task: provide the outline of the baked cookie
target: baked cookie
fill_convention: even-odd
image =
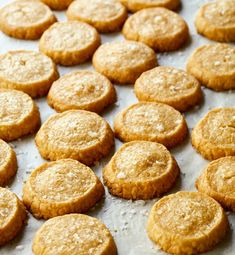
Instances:
[[[85,71],[76,71],[65,75],[55,82],[53,84],[49,92],[48,97],[48,101],[49,105],[59,112],[75,109],[79,109],[97,112],[101,112],[104,108],[112,104],[116,101],[116,92],[114,87],[110,81],[104,76],[96,72],[92,71]]]
[[[183,141],[187,134],[187,125],[185,120],[183,116],[176,110],[170,106],[161,103],[149,102],[140,102],[129,107],[125,109],[116,115],[114,122],[114,126],[115,134],[119,139],[125,142],[137,140],[143,140],[147,141],[158,142],[170,148],[177,145]]]
[[[154,142],[142,141],[133,141],[125,144],[117,151],[108,164],[103,170],[103,179],[112,194],[119,197],[127,199],[141,199],[146,200],[158,197],[169,190],[173,185],[179,174],[179,168],[175,160],[167,149],[162,145]]]
[[[235,47],[231,45],[225,44],[218,43],[214,44],[206,45],[200,47],[196,49],[189,59],[187,65],[187,71],[197,78],[203,85],[216,91],[221,91],[226,90],[235,89]]]
[[[167,9],[163,8],[148,8],[140,11],[130,16],[125,23],[122,32],[126,39],[130,40],[139,41],[144,43],[155,50],[160,52],[177,50],[185,44],[189,37],[189,33],[187,23],[176,13]]]
[[[122,84],[133,84],[140,75],[147,70],[151,69],[157,65],[157,61],[155,53],[153,50],[143,43],[130,41],[124,41],[120,42],[116,42],[106,43],[100,46],[93,56],[93,64],[96,70],[109,78],[111,81]]]
[[[38,109],[36,105],[32,99],[26,94],[20,91],[4,89],[0,89],[0,139],[7,141],[11,141],[17,139],[21,137],[35,132],[39,128],[40,124],[40,114]]]
[[[179,7],[180,3],[180,0],[118,0],[126,6],[129,11],[134,12],[138,11],[142,9],[154,7],[164,7],[168,9],[175,10]]]
[[[211,111],[202,119],[200,121],[192,131],[192,144],[199,153],[205,158],[209,160],[213,160],[221,157],[228,156],[235,156],[235,108],[216,108]]]
[[[20,90],[26,93],[34,98],[44,96],[47,94],[49,89],[51,85],[59,76],[57,69],[55,65],[52,60],[45,55],[38,52],[18,50],[19,51],[11,51],[7,53],[0,56],[0,88],[6,88]]]
[[[37,232],[34,239],[32,248],[35,255],[53,255],[58,254],[69,255],[73,254],[86,255],[116,255],[117,253],[116,246],[112,237],[109,231],[104,224],[97,219],[86,215],[78,214],[68,214],[70,215],[59,216],[51,219],[45,222]]]
[[[16,155],[12,148],[6,143],[2,140],[0,138],[0,186],[2,186],[6,184],[16,173],[17,169],[17,162]]]
[[[58,114],[52,115],[42,126],[37,134],[35,139],[40,153],[45,159],[55,160],[67,158],[75,159],[87,165],[91,165],[96,161],[107,155],[114,144],[114,140],[113,133],[108,123],[101,117],[95,113],[82,110],[71,110]]]
[[[235,172],[235,157],[224,157],[211,162],[204,171],[201,176],[197,179],[196,184],[197,189],[201,192],[205,193],[210,196],[216,200],[224,207],[230,209],[235,213],[235,178],[234,180]]]
[[[217,0],[208,3],[202,6],[197,14],[196,18],[195,23],[198,33],[203,35],[212,40],[223,42],[235,42],[235,5],[234,0]]]
[[[42,218],[46,219],[70,213],[80,213],[88,211],[92,207],[101,199],[104,194],[104,189],[102,184],[98,178],[90,168],[72,159],[65,159],[43,164],[34,170],[31,174],[24,186],[23,191],[23,202],[36,218]]]
[[[116,0],[90,0],[88,5],[87,0],[77,0],[72,3],[69,7],[67,12],[67,16],[69,20],[79,20],[87,23],[93,26],[100,32],[106,33],[110,32],[114,32],[120,30],[128,15],[125,7],[120,3]]]
[[[166,196],[158,201],[153,207],[150,213],[147,226],[147,230],[149,238],[160,246],[162,250],[168,253],[178,255],[190,255],[205,252],[210,250],[223,239],[229,227],[226,215],[221,206],[213,199],[203,193],[195,192],[188,192],[182,191],[171,195]]]
[[[32,40],[39,39],[45,30],[49,28],[52,24],[56,22],[56,18],[52,11],[45,5],[39,1],[31,0],[18,0],[7,5],[0,10],[0,30],[9,36],[14,37],[20,39],[25,39]]]
[[[43,34],[40,40],[39,45],[39,49],[44,53],[53,59],[55,63],[67,66],[75,65],[80,64],[86,61],[91,58],[94,52],[100,44],[101,40],[99,35],[95,28],[85,23],[77,21],[69,21],[67,22],[58,22],[53,25],[47,30]]]
[[[41,2],[42,2],[49,6],[51,9],[56,10],[64,10],[74,1],[72,0],[41,0]]]
[[[26,221],[27,215],[24,205],[22,203],[14,193],[7,189],[3,188],[0,187],[0,234],[1,232],[0,239],[0,246],[1,246],[12,240],[12,239],[16,237],[22,229]]]
[[[200,84],[194,77],[187,73],[182,70],[171,67],[160,66],[153,69],[143,73],[137,80],[134,87],[135,94],[140,101],[158,102],[167,104],[182,112],[187,110],[191,107],[201,102],[202,97],[202,93]]]

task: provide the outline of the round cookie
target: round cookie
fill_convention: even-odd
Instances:
[[[27,218],[27,214],[24,206],[17,196],[9,190],[4,188],[0,188],[0,234],[1,232],[0,239],[0,246],[4,245],[5,244],[10,241],[17,236],[22,229],[25,223]]]
[[[201,102],[202,97],[202,93],[200,84],[194,77],[187,73],[182,70],[171,67],[160,66],[153,69],[143,73],[137,80],[134,87],[135,94],[140,101],[158,102],[167,104],[182,112],[187,110],[191,107]]]
[[[142,9],[154,7],[164,7],[168,9],[175,10],[179,7],[180,3],[180,0],[118,0],[126,6],[129,11],[134,12],[138,11]]]
[[[146,200],[158,197],[169,190],[173,185],[179,174],[179,168],[175,160],[167,149],[162,145],[154,142],[142,141],[133,141],[125,144],[117,151],[108,164],[103,170],[103,179],[112,194],[119,197],[127,199],[141,199]]]
[[[192,132],[192,144],[199,153],[205,158],[209,160],[213,160],[221,157],[228,156],[235,156],[235,108],[216,108],[211,111],[202,119],[201,119]]]
[[[128,15],[125,7],[120,3],[116,0],[90,0],[88,5],[87,0],[77,0],[72,3],[69,7],[67,12],[67,16],[69,20],[79,20],[87,23],[93,26],[100,32],[106,33],[110,32],[114,32],[120,30]]]
[[[231,45],[225,44],[218,43],[214,44],[206,45],[200,47],[196,49],[189,59],[187,65],[187,71],[197,78],[203,85],[216,91],[221,91],[226,90],[235,89],[235,47]]]
[[[57,69],[55,65],[52,60],[45,55],[38,52],[28,51],[18,50],[20,51],[11,51],[7,53],[0,56],[0,88],[6,88],[20,90],[26,93],[34,98],[44,96],[47,94],[49,89],[51,85],[59,76]]]
[[[53,84],[49,92],[48,97],[48,104],[59,112],[75,109],[79,109],[97,112],[101,112],[104,108],[112,104],[116,101],[116,92],[114,87],[110,81],[104,76],[96,72],[92,71],[82,71],[76,71],[65,75],[55,82]]]
[[[46,219],[66,214],[87,212],[91,208],[101,199],[104,194],[104,190],[103,185],[91,169],[75,160],[71,159],[65,159],[43,164],[34,170],[31,174],[24,186],[23,191],[23,202],[36,218],[42,218]]]
[[[130,40],[139,41],[144,43],[155,50],[160,52],[169,51],[174,51],[180,48],[185,44],[189,37],[189,33],[187,23],[176,13],[164,8],[148,8],[140,11],[130,16],[125,23],[122,32],[126,39]]]
[[[86,215],[78,214],[68,214],[70,215],[59,216],[51,219],[45,222],[37,232],[34,239],[32,248],[35,255],[53,255],[58,254],[69,255],[73,254],[86,255],[116,255],[117,253],[116,246],[112,237],[109,231],[103,223],[97,219]]]
[[[130,41],[123,41],[121,42],[114,42],[108,43],[101,45],[95,53],[93,57],[93,64],[96,70],[110,79],[111,81],[122,84],[133,84],[140,75],[144,72],[155,67],[157,65],[157,61],[155,53],[153,50],[143,43]]]
[[[115,134],[119,139],[125,142],[137,140],[143,140],[147,141],[158,142],[164,145],[169,148],[173,147],[177,145],[183,141],[187,134],[187,125],[185,120],[183,116],[176,110],[170,106],[161,103],[147,102],[140,102],[129,107],[125,109],[116,115],[114,122],[114,126]]]
[[[202,174],[197,180],[195,184],[198,190],[210,196],[216,200],[224,207],[230,209],[235,213],[235,178],[234,180],[235,172],[235,157],[224,157],[211,162],[206,168]]]
[[[38,109],[36,105],[32,99],[26,94],[20,91],[4,89],[0,89],[0,139],[7,141],[11,141],[17,139],[21,137],[35,132],[39,128],[40,124],[40,114]]]
[[[228,221],[225,213],[220,205],[213,199],[203,193],[182,191],[171,195],[166,196],[158,201],[153,207],[150,213],[147,226],[147,230],[149,238],[160,246],[162,250],[168,253],[178,255],[188,255],[202,253],[210,250],[223,239],[228,229]]]
[[[201,7],[197,14],[195,22],[196,27],[198,32],[204,36],[212,40],[223,42],[235,42],[235,5],[234,0],[216,0],[218,1],[213,1],[206,4]]]
[[[80,64],[86,61],[91,58],[94,52],[100,44],[101,40],[99,35],[95,28],[85,23],[77,21],[70,21],[66,22],[58,22],[53,25],[47,30],[43,34],[41,38],[39,43],[39,47],[40,51],[44,53],[53,59],[55,63],[67,66],[75,65]]]
[[[32,40],[39,39],[45,30],[49,28],[57,20],[55,16],[49,8],[41,2],[33,0],[18,0],[7,5],[0,10],[0,30],[9,36],[14,37],[20,39],[25,39]]]
[[[42,126],[36,136],[35,140],[40,153],[45,159],[54,160],[69,158],[75,159],[87,165],[91,165],[96,161],[107,155],[114,144],[114,140],[113,133],[108,123],[101,117],[95,113],[82,110],[71,110],[58,114],[52,115]]]
[[[41,0],[41,2],[42,2],[49,6],[51,9],[56,10],[64,10],[74,1],[72,0]]]
[[[16,155],[12,148],[6,143],[2,140],[0,138],[0,186],[2,186],[6,184],[16,173],[17,169],[17,160]]]

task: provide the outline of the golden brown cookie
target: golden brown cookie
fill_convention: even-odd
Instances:
[[[97,219],[86,215],[78,214],[68,214],[70,215],[59,216],[49,220],[45,222],[42,226],[37,232],[34,239],[33,244],[33,251],[35,255],[53,255],[57,254],[70,255],[74,254],[85,255],[116,255],[117,253],[116,246],[112,237],[109,231],[103,223]]]
[[[32,40],[39,39],[45,30],[49,28],[52,24],[56,22],[56,18],[52,11],[45,5],[39,1],[31,0],[18,0],[7,5],[3,7],[0,11],[0,30],[6,34],[13,37],[20,39],[25,39]]]
[[[152,208],[148,221],[147,229],[148,235],[152,241],[156,242],[160,246],[162,250],[168,253],[178,255],[190,255],[205,252],[210,250],[223,239],[228,229],[228,221],[225,213],[220,205],[213,199],[203,193],[195,192],[188,192],[182,191],[172,195],[166,196],[158,201]]]
[[[38,52],[18,50],[19,51],[11,51],[7,53],[0,56],[0,88],[6,88],[20,90],[28,94],[32,97],[46,96],[51,85],[59,76],[57,69],[55,65],[52,60],[45,55]]]
[[[48,101],[49,105],[59,112],[75,109],[79,109],[97,112],[101,112],[104,108],[112,104],[116,101],[116,94],[115,89],[111,82],[104,76],[96,72],[92,71],[85,71],[80,70],[65,75],[55,82],[53,84],[49,92],[48,97]]]
[[[140,101],[144,101],[157,102],[164,103],[169,105],[180,111],[186,111],[191,107],[201,102],[202,97],[202,93],[200,84],[194,77],[187,73],[182,70],[171,67],[160,66],[153,69],[143,73],[137,80],[134,87],[135,94]]]
[[[173,147],[177,145],[183,141],[187,134],[187,125],[185,120],[183,116],[176,110],[170,106],[161,103],[147,102],[140,102],[129,107],[125,109],[115,116],[114,125],[115,134],[119,139],[125,142],[137,140],[141,140],[157,142],[161,143],[167,147]]]
[[[67,66],[75,65],[80,64],[86,61],[91,58],[94,52],[100,44],[100,37],[96,29],[86,23],[81,22],[77,21],[70,21],[66,22],[58,22],[53,25],[47,30],[43,34],[41,38],[39,43],[39,47],[40,51],[44,53],[53,59],[55,63]]]
[[[2,140],[0,138],[0,186],[2,186],[6,184],[16,173],[17,169],[17,162],[16,155],[12,148],[6,143]]]
[[[67,158],[75,159],[87,165],[91,165],[96,161],[107,155],[114,144],[114,140],[113,133],[108,123],[101,117],[95,113],[82,110],[71,110],[58,114],[52,115],[42,126],[37,134],[35,139],[40,153],[45,159],[55,160]]]
[[[67,8],[73,1],[74,0],[42,0],[40,1],[44,3],[54,10],[63,10]]]
[[[26,221],[27,215],[24,205],[22,203],[14,193],[7,189],[3,188],[0,187],[0,241],[0,246],[5,244],[17,236],[22,229]]]
[[[122,31],[126,39],[131,40],[143,42],[156,51],[164,52],[165,51],[173,51],[178,49],[185,44],[189,37],[188,27],[185,21],[177,14],[167,9],[163,8],[148,8],[137,12],[129,17],[125,23]]]
[[[217,0],[208,3],[202,6],[198,12],[196,18],[195,23],[198,33],[203,35],[212,40],[223,42],[235,42],[235,5],[234,0]]]
[[[168,9],[175,10],[179,7],[180,3],[180,0],[118,0],[126,6],[129,11],[134,12],[138,11],[142,9],[154,7],[164,7]]]
[[[202,174],[197,180],[195,184],[198,190],[210,196],[216,200],[224,207],[230,209],[235,213],[235,157],[224,157],[211,162],[206,168]]]
[[[173,185],[179,174],[179,168],[175,160],[167,149],[162,145],[154,142],[142,141],[133,141],[125,144],[117,151],[108,164],[103,170],[103,179],[112,194],[119,197],[127,199],[141,199],[145,200],[155,198],[168,191]]]
[[[104,194],[104,189],[102,184],[98,178],[90,168],[72,159],[65,159],[43,164],[34,170],[31,174],[24,186],[23,191],[23,202],[36,218],[42,218],[46,219],[66,214],[87,212],[92,207],[101,199]]]
[[[11,141],[17,139],[21,137],[35,132],[39,128],[40,122],[40,114],[38,108],[32,99],[26,94],[20,91],[4,89],[0,89],[0,139],[7,141]]]
[[[199,122],[193,130],[192,135],[192,144],[199,153],[205,158],[209,160],[213,160],[221,157],[228,156],[235,156],[235,108],[216,108],[211,111],[202,119]]]
[[[122,84],[133,84],[140,75],[147,70],[151,69],[157,65],[157,61],[155,53],[153,50],[143,43],[130,41],[123,41],[121,42],[114,42],[108,43],[101,45],[95,53],[93,57],[93,64],[96,70],[109,78],[111,81]]]
[[[67,16],[69,20],[79,20],[87,23],[93,26],[100,32],[106,33],[110,32],[114,32],[120,30],[128,15],[125,7],[121,3],[116,0],[89,0],[89,4],[86,0],[77,0],[72,3],[69,7],[67,12]]]
[[[227,44],[216,43],[216,44],[205,45],[200,47],[196,49],[189,59],[187,65],[187,71],[197,78],[203,85],[216,91],[221,91],[226,90],[235,89],[235,47],[231,45]]]

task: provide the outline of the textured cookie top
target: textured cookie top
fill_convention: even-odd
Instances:
[[[18,124],[21,122],[33,112],[34,108],[34,104],[32,99],[26,94],[22,92],[14,90],[0,89],[0,123],[1,127],[6,126]]]
[[[7,143],[0,139],[0,170],[1,172],[1,168],[4,167],[5,163],[9,161],[11,158],[12,154],[12,150],[11,148]]]
[[[199,238],[210,233],[213,228],[218,225],[223,217],[223,209],[216,201],[209,197],[201,193],[195,192],[186,192],[183,191],[167,196],[158,201],[154,206],[150,214],[156,225],[160,228],[172,235],[179,235],[184,238],[191,237],[191,238],[195,237]]]
[[[7,5],[0,10],[0,18],[10,26],[29,27],[31,27],[42,23],[50,19],[53,15],[53,14],[50,9],[39,1],[26,0],[23,0],[19,1],[13,2]]]
[[[44,164],[40,167],[34,170],[29,179],[28,183],[34,194],[41,199],[46,200],[50,200],[58,202],[66,201],[78,198],[91,190],[95,186],[97,182],[97,178],[90,168],[82,164],[77,161],[68,159],[61,160]]]
[[[41,37],[40,44],[43,43],[43,47],[47,50],[54,51],[75,51],[85,49],[97,40],[98,33],[94,28],[87,24],[82,22],[76,21],[70,21],[66,22],[58,22],[51,26],[48,30],[44,32],[43,36]]]
[[[77,214],[72,214],[53,218],[47,221],[38,231],[34,240],[34,248],[39,247],[45,252],[49,255],[58,254],[71,255],[69,254],[90,255],[99,255],[104,254],[105,250],[112,238],[107,228],[98,220],[94,218],[85,215]]]
[[[0,77],[4,80],[10,81],[18,84],[22,84],[27,85],[27,84],[32,85],[32,83],[36,83],[42,81],[46,81],[52,76],[55,69],[54,64],[51,59],[44,55],[38,52],[28,51],[12,51],[0,56]]]

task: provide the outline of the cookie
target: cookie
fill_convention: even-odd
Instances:
[[[129,107],[125,109],[116,115],[114,122],[114,126],[115,134],[119,139],[125,142],[137,140],[142,140],[156,142],[160,143],[164,145],[169,148],[173,147],[177,145],[183,141],[187,134],[187,125],[185,120],[183,116],[176,110],[170,106],[161,103],[147,102],[140,102]]]
[[[21,137],[35,132],[39,128],[40,124],[40,114],[38,109],[36,105],[30,97],[26,94],[20,91],[4,89],[0,89],[0,139],[7,141],[11,141],[17,139]]]
[[[6,143],[2,140],[0,138],[0,186],[2,186],[8,183],[11,178],[16,174],[17,168],[17,162],[16,155],[12,148]]]
[[[7,189],[3,188],[0,187],[0,234],[1,232],[0,239],[0,246],[1,246],[5,244],[10,241],[17,236],[22,229],[26,221],[27,215],[25,208],[22,203],[14,193]]]
[[[235,173],[235,157],[224,157],[211,162],[206,168],[201,175],[197,180],[195,184],[198,190],[210,196],[219,202],[222,206],[231,210],[235,213],[235,183],[234,179]]]
[[[72,0],[41,0],[41,2],[42,2],[49,6],[51,9],[56,10],[64,10],[74,1]]]
[[[179,174],[179,168],[175,160],[167,149],[162,145],[154,142],[142,141],[133,141],[125,144],[117,151],[108,164],[103,170],[103,176],[104,182],[107,186],[112,194],[122,198],[135,200],[136,199],[148,200],[157,197],[166,192],[172,187]]]
[[[101,40],[99,35],[95,28],[85,23],[77,21],[69,21],[67,22],[58,22],[53,25],[47,30],[43,34],[41,38],[39,43],[39,47],[40,51],[44,53],[53,59],[55,63],[67,66],[75,65],[83,63],[91,58],[94,52],[100,44]]]
[[[178,255],[189,255],[196,254],[208,251],[214,248],[214,246],[222,240],[228,230],[228,222],[227,217],[221,206],[213,199],[203,193],[182,191],[171,195],[166,196],[158,201],[153,207],[150,213],[147,226],[147,230],[149,238],[158,244],[162,250],[168,253]]]
[[[200,84],[194,77],[187,73],[182,70],[171,67],[160,66],[153,69],[142,74],[137,80],[134,87],[135,94],[140,101],[158,102],[167,104],[182,112],[187,110],[194,105],[199,104],[202,98],[202,93]]]
[[[55,160],[67,158],[75,159],[87,165],[90,165],[107,155],[110,151],[114,144],[114,140],[113,133],[108,123],[101,117],[95,113],[82,110],[72,110],[53,115],[44,123],[37,134],[35,139],[40,153],[43,158],[51,160]]]
[[[96,70],[107,77],[112,81],[121,84],[133,84],[140,75],[144,72],[155,67],[157,65],[157,61],[155,53],[153,50],[143,43],[130,41],[124,41],[120,42],[116,42],[106,43],[100,46],[93,56],[93,64]]]
[[[179,7],[180,3],[180,0],[118,0],[122,3],[127,7],[129,11],[134,12],[138,11],[142,9],[154,7],[164,7],[168,9],[175,10]]]
[[[213,160],[221,157],[228,156],[235,156],[235,108],[217,108],[207,113],[205,117],[201,119],[192,132],[192,144],[197,151],[205,158],[209,160]]]
[[[80,70],[65,75],[55,82],[53,84],[48,94],[48,101],[49,105],[55,109],[56,111],[61,112],[68,110],[77,109],[85,110],[97,112],[101,112],[106,107],[112,104],[116,101],[116,92],[114,87],[110,81],[104,76],[96,72],[92,71],[85,71]]]
[[[117,253],[116,246],[112,237],[109,231],[104,224],[97,219],[86,215],[78,214],[68,214],[70,215],[59,216],[51,219],[45,222],[37,232],[34,239],[33,244],[33,253],[36,255],[53,255],[58,254],[69,255],[73,254],[86,255],[116,255]]]
[[[216,0],[218,1],[213,1],[206,4],[201,7],[196,16],[195,25],[198,33],[212,40],[223,42],[235,42],[235,5],[234,0]]]
[[[167,9],[163,8],[148,8],[137,12],[129,17],[125,23],[122,31],[125,38],[129,40],[138,41],[142,42],[152,48],[156,51],[161,52],[170,51],[174,51],[178,49],[184,45],[187,41],[189,37],[188,27],[185,21],[177,14]]]
[[[7,5],[0,10],[0,30],[6,34],[12,37],[20,39],[25,39],[32,40],[39,39],[45,30],[49,28],[52,24],[56,22],[56,18],[52,11],[45,5],[39,1],[31,0],[18,0]]]
[[[201,83],[207,87],[216,91],[221,91],[226,90],[235,89],[235,64],[234,66],[235,58],[235,47],[231,45],[225,44],[218,43],[214,44],[206,45],[200,47],[195,50],[189,59],[187,65],[187,71],[197,78]]]
[[[67,12],[67,16],[69,20],[79,20],[87,23],[91,25],[96,28],[100,32],[105,33],[119,31],[128,16],[126,8],[120,3],[116,0],[90,0],[88,5],[87,0],[77,0],[72,3],[69,7]]]
[[[55,65],[52,60],[45,55],[38,52],[19,50],[17,51],[11,51],[7,53],[0,56],[0,88],[6,88],[20,90],[26,93],[34,98],[44,96],[47,94],[49,89],[51,85],[59,76],[57,69]]]
[[[24,186],[23,191],[23,202],[36,218],[42,218],[46,219],[66,214],[87,212],[91,208],[101,199],[104,194],[104,189],[102,184],[98,178],[91,169],[75,160],[69,159],[65,159],[47,163],[45,163],[33,171]]]

